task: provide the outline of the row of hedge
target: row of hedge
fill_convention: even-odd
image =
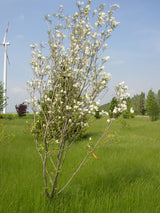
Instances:
[[[17,119],[33,119],[34,115],[30,113],[27,113],[26,116],[19,117],[17,113],[5,113],[7,114],[0,113],[0,119],[6,119],[10,120]]]

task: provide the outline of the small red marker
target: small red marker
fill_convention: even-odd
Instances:
[[[98,160],[98,158],[94,153],[92,150],[91,152],[94,157],[94,158]]]

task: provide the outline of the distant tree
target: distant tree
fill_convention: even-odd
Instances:
[[[159,113],[160,111],[160,90],[159,88],[157,95],[157,101],[159,109]]]
[[[101,117],[101,112],[99,107],[97,108],[99,109],[95,111],[95,115],[94,115],[96,119],[100,119]]]
[[[16,105],[15,107],[17,112],[19,116],[20,117],[25,116],[27,112],[27,105],[23,103],[21,104],[17,105],[19,106]]]
[[[4,95],[3,97],[4,92],[3,88],[3,84],[0,80],[0,112],[2,112],[4,107],[6,104],[6,100],[4,100]]]
[[[127,108],[123,113],[123,118],[134,118],[134,108],[132,104],[132,100],[129,96],[126,100]]]
[[[103,110],[108,112],[109,110],[110,103],[106,103],[108,104],[104,104],[99,107],[100,111],[102,111]]]
[[[146,104],[147,113],[151,118],[152,121],[154,121],[158,119],[159,115],[159,109],[158,105],[154,92],[151,90],[153,89],[149,90],[147,97]]]
[[[114,112],[113,114],[113,110],[116,109],[114,108],[118,106],[118,101],[116,97],[113,97],[110,104],[109,109],[109,115],[112,119]]]
[[[133,96],[132,101],[132,105],[134,109],[136,114],[140,114],[140,95],[137,94]]]
[[[140,96],[139,94],[133,95],[135,96],[131,99],[132,105],[136,114],[140,114],[144,115],[146,110],[145,107],[145,93],[143,92],[141,92]]]
[[[140,113],[143,115],[145,115],[145,110],[146,112],[145,107],[145,93],[143,92],[141,92],[140,97]]]

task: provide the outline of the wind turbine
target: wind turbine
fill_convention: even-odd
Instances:
[[[9,23],[8,24],[4,37],[3,43],[0,43],[0,45],[3,45],[4,47],[4,65],[3,80],[3,101],[4,99],[3,113],[6,113],[7,103],[6,105],[7,93],[7,58],[9,63],[9,61],[7,53],[7,46],[11,44],[8,42],[6,42],[6,39],[8,31]]]

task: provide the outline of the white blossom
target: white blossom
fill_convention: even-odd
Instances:
[[[130,109],[130,113],[133,114],[134,112],[134,110],[132,106]]]
[[[70,106],[66,105],[66,110],[70,110],[72,108]]]
[[[104,44],[103,47],[103,49],[106,49],[108,45],[106,44]]]
[[[101,59],[105,62],[107,62],[110,58],[110,56],[107,56]]]
[[[36,44],[31,44],[30,47],[32,48],[34,48],[38,45]]]
[[[107,119],[107,122],[110,123],[110,119]]]
[[[111,8],[119,8],[121,7],[117,4],[113,4],[112,6],[111,4]]]
[[[110,80],[111,80],[111,74],[109,73],[107,73],[107,79]]]
[[[97,32],[94,32],[91,36],[93,37],[91,38],[96,38],[98,36]]]
[[[104,70],[104,66],[101,67],[97,70],[102,71]]]

